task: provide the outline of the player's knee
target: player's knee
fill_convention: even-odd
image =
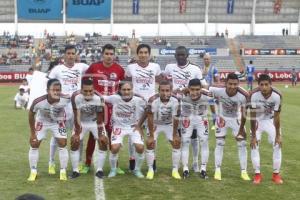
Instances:
[[[225,144],[225,138],[216,138],[216,145],[219,146],[224,146]]]
[[[140,144],[136,144],[135,146],[136,150],[136,152],[141,154],[142,153],[144,152],[144,146]]]
[[[112,154],[117,154],[119,151],[119,145],[115,144],[116,145],[111,145],[111,149],[110,149]]]
[[[67,140],[65,139],[58,139],[57,142],[59,147],[63,148],[66,147],[67,144]],[[79,142],[78,145],[79,147]]]
[[[108,144],[107,146],[108,142],[109,141],[101,142],[98,138],[98,142],[99,148],[100,150],[105,151],[109,148],[107,148]]]
[[[147,140],[146,146],[148,150],[153,150],[155,147],[155,142],[152,142],[152,143],[148,141]]]
[[[172,142],[172,147],[175,149],[180,149],[181,145],[180,141],[179,143],[176,143]]]
[[[39,148],[39,143],[38,142],[34,142],[30,141],[30,144],[31,148],[35,149],[38,148]]]

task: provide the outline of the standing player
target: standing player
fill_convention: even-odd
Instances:
[[[124,79],[124,75],[125,73],[123,68],[118,64],[114,62],[115,52],[115,47],[110,44],[107,44],[102,47],[102,61],[92,64],[86,72],[85,77],[92,77],[94,86],[95,92],[101,95],[112,95],[118,92],[118,88],[120,81]],[[95,140],[92,134],[90,134],[89,137],[86,150],[86,160],[85,165],[81,172],[82,173],[88,173],[90,167],[95,146]],[[112,131],[111,122],[112,108],[112,104],[106,103],[105,105],[107,109],[105,113],[105,127],[107,131],[109,139]],[[116,171],[120,174],[124,174],[124,170],[123,172],[119,167]]]
[[[147,110],[148,127],[149,133],[147,140],[146,161],[147,159],[148,171],[146,178],[152,180],[154,176],[153,164],[154,160],[154,151],[156,144],[157,139],[160,133],[164,133],[166,137],[172,145],[172,162],[173,164],[172,177],[176,179],[181,179],[178,170],[180,159],[180,139],[178,135],[178,128],[179,106],[179,102],[176,97],[171,96],[172,92],[172,86],[170,82],[165,80],[165,81],[160,82],[158,89],[160,93],[153,96],[149,99]]]
[[[133,95],[133,88],[131,82],[124,82],[120,84],[118,95],[104,96],[105,100],[113,105],[112,120],[113,124],[113,130],[111,138],[111,147],[110,160],[111,170],[108,177],[112,177],[116,176],[117,172],[117,167],[118,153],[121,147],[124,136],[128,135],[131,139],[135,147],[136,153],[135,157],[137,160],[133,171],[135,175],[139,178],[143,178],[144,176],[141,171],[141,167],[143,163],[144,157],[144,150],[143,133],[140,127],[142,115],[143,115],[146,106],[146,102],[140,97]]]
[[[202,72],[199,66],[197,66],[193,64],[188,61],[188,51],[185,46],[180,46],[176,48],[175,56],[176,62],[177,63],[172,64],[168,64],[165,69],[164,74],[168,79],[172,79],[173,87],[173,92],[178,96],[176,97],[181,98],[183,94],[184,89],[187,88],[188,84],[190,80],[196,78],[200,79],[201,83],[203,86],[207,84],[205,80],[202,76]],[[199,172],[198,158],[199,156],[199,142],[197,136],[196,130],[195,129],[191,137],[192,138],[191,142],[193,149],[193,168],[195,172]]]
[[[253,86],[253,81],[254,77],[255,67],[253,66],[253,62],[251,59],[249,62],[249,65],[247,65],[246,70],[247,80],[248,90],[252,90]]]
[[[221,180],[221,167],[223,156],[223,151],[225,143],[225,137],[228,129],[230,128],[237,141],[239,160],[240,160],[241,174],[241,178],[244,180],[250,180],[250,179],[247,173],[247,155],[246,138],[246,134],[244,126],[246,121],[246,106],[249,96],[247,92],[239,86],[239,79],[237,75],[233,73],[229,73],[226,78],[225,87],[210,87],[209,90],[217,101],[217,111],[218,109],[216,124],[217,125],[216,132],[215,164],[215,173],[214,178],[217,180]]]
[[[133,85],[133,92],[141,96],[148,102],[149,98],[155,95],[155,84],[158,80],[161,73],[161,70],[159,65],[155,63],[150,62],[150,58],[151,50],[150,46],[146,44],[140,44],[137,48],[137,53],[138,59],[136,63],[130,64],[127,66],[126,73],[127,80],[131,80]],[[133,170],[135,161],[134,154],[134,145],[133,147],[132,142],[129,138],[129,154],[130,158],[129,163],[130,170]]]
[[[189,95],[182,98],[181,103],[181,127],[182,149],[183,178],[187,178],[189,175],[188,163],[189,157],[189,145],[191,141],[191,137],[194,129],[196,131],[197,135],[200,140],[201,148],[201,166],[200,177],[204,179],[208,178],[206,170],[209,155],[208,132],[208,120],[207,118],[209,101],[213,99],[211,94],[206,90],[202,88],[201,83],[199,79],[191,79],[188,85]]]
[[[293,68],[291,73],[292,79],[291,77],[292,85],[292,86],[296,86],[297,84],[297,77],[298,75],[296,71],[295,72],[295,68]]]
[[[98,162],[97,160],[96,167],[97,169],[96,176],[103,179],[103,166],[105,162],[108,141],[103,129],[104,129],[103,117],[104,113],[104,101],[98,95],[94,94],[93,81],[90,79],[83,79],[82,81],[81,90],[73,93],[72,98],[72,104],[74,115],[74,129],[73,134],[71,140],[71,150],[70,152],[72,165],[73,169],[72,178],[76,178],[80,175],[79,172],[79,164],[80,156],[79,147],[81,142],[83,138],[86,133],[91,132],[93,136],[98,142],[99,148],[97,152]]]
[[[262,177],[260,171],[260,162],[259,145],[261,138],[262,132],[266,132],[268,135],[268,140],[273,146],[273,174],[272,179],[274,183],[282,185],[283,181],[279,173],[280,171],[282,155],[281,148],[282,143],[281,139],[280,120],[280,116],[282,96],[276,89],[272,87],[271,82],[271,78],[266,74],[261,74],[258,79],[258,88],[254,90],[251,96],[251,132],[252,136],[251,141],[251,157],[255,173],[253,184],[260,184]]]
[[[72,45],[65,46],[64,64],[57,65],[51,70],[48,76],[51,79],[55,78],[59,80],[62,86],[62,93],[67,94],[71,96],[74,92],[80,89],[81,80],[83,75],[87,69],[88,65],[81,63],[75,63],[76,55],[76,47]],[[54,160],[56,148],[56,142],[53,136],[50,142],[50,149],[49,170],[49,174],[55,174],[55,165]],[[71,103],[66,107],[66,112],[67,128],[73,129],[73,112]]]
[[[65,125],[65,110],[66,106],[70,103],[70,98],[61,97],[61,90],[62,88],[60,82],[56,79],[50,79],[47,83],[47,94],[38,98],[34,100],[31,106],[29,113],[29,125],[31,130],[30,141],[29,160],[31,171],[28,181],[35,181],[37,174],[37,165],[39,157],[39,148],[40,144],[45,137],[48,131],[51,131],[53,136],[57,142],[59,147],[60,171],[60,180],[67,180],[66,172],[68,160],[68,152],[66,147],[67,143],[67,135]]]
[[[16,95],[14,99],[15,105],[15,109],[23,109],[25,110],[27,106],[29,97],[28,98],[28,94],[25,92],[24,88],[20,88],[18,93]]]

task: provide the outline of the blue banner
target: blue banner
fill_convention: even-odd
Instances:
[[[62,9],[63,9],[61,0],[17,0],[17,7],[18,19],[31,20],[62,20]]]
[[[233,14],[234,10],[234,0],[228,0],[227,7],[227,14]]]
[[[139,0],[133,0],[132,3],[132,14],[134,15],[138,15],[139,13]]]
[[[67,18],[74,19],[94,20],[98,20],[109,19],[111,15],[111,1],[109,0],[68,0],[67,5]]]
[[[188,48],[189,55],[198,55],[206,53],[209,53],[211,55],[216,55],[217,53],[217,49],[215,48]],[[159,49],[159,54],[162,55],[175,55],[175,53],[176,49],[174,48],[162,48],[164,49]]]

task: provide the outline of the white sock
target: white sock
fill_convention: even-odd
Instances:
[[[240,162],[240,166],[242,171],[244,170],[245,172],[247,169],[247,152],[246,141],[244,140],[240,141],[237,142],[238,148],[238,153]]]
[[[49,160],[49,164],[54,164],[55,160],[55,155],[57,147],[57,143],[55,138],[52,136],[50,140],[50,149]]]
[[[83,140],[80,140],[80,144],[79,151],[80,152],[79,157],[79,162],[83,161],[82,160],[83,148]]]
[[[273,148],[273,172],[275,173],[279,173],[280,171],[281,166],[282,154],[281,148],[277,143]]]
[[[79,174],[79,170],[78,168],[79,164],[79,160],[80,152],[79,150],[74,151],[70,150],[71,163],[72,163],[73,172],[78,172]]]
[[[208,161],[209,155],[209,148],[208,139],[204,139],[206,140],[200,141],[201,147],[201,170],[206,171],[206,166]]]
[[[61,169],[67,169],[68,161],[69,158],[68,153],[68,149],[67,151],[66,147],[62,148],[60,146],[59,150],[59,154],[60,166]]]
[[[136,152],[136,161],[135,170],[141,170],[141,167],[143,163],[144,159],[144,153],[140,153],[142,154]]]
[[[174,149],[173,147],[172,152],[172,160],[173,170],[178,170],[179,166],[181,153],[181,149]]]
[[[117,166],[118,154],[114,154],[110,153],[109,158],[111,169],[116,169]]]
[[[215,155],[215,167],[216,169],[220,169],[221,165],[222,165],[223,153],[225,143],[225,139],[223,138],[217,138],[216,140]]]
[[[197,138],[191,139],[191,143],[193,152],[193,163],[198,163],[199,153],[199,143],[198,136]]]
[[[34,148],[30,147],[29,152],[29,163],[31,171],[36,171],[37,169],[37,165],[39,157],[39,150],[38,148]]]
[[[188,170],[188,166],[189,154],[189,145],[191,141],[191,139],[189,138],[183,138],[182,141],[181,156],[181,158],[183,166],[183,171]]]
[[[147,164],[149,171],[153,171],[154,154],[154,150],[148,150],[147,148],[146,153],[146,158]]]
[[[260,173],[260,157],[259,148],[259,144],[258,146],[257,144],[255,149],[251,149],[251,158],[253,167],[255,171],[255,173]]]
[[[128,150],[130,159],[135,159],[135,146],[132,141],[131,137],[128,137]]]
[[[96,162],[97,171],[103,171],[103,167],[105,163],[106,157],[106,151],[105,151],[98,149],[97,151],[98,157],[97,164]]]

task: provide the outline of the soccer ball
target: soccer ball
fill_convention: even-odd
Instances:
[[[288,85],[285,85],[285,88],[288,88]]]

